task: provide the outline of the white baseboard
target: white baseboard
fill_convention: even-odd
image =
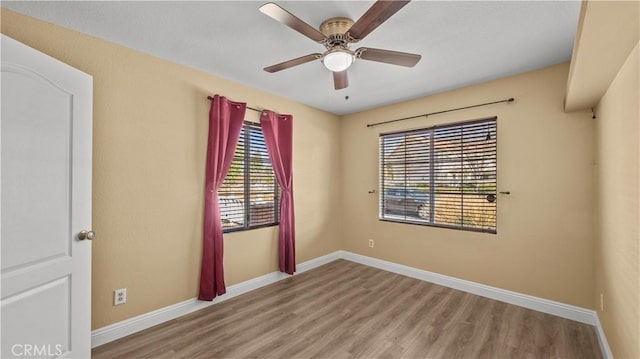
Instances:
[[[91,347],[93,348],[173,319],[227,300],[237,296],[290,277],[291,276],[280,272],[273,272],[268,274],[255,278],[227,287],[227,291],[223,296],[218,296],[212,301],[200,301],[195,298],[190,299],[110,325],[92,331],[91,338]],[[325,264],[339,259],[339,252],[334,252],[299,264],[297,264],[296,275]]]
[[[343,259],[421,280],[507,303],[565,318],[594,326],[596,330],[601,348],[605,359],[612,359],[613,357],[596,312],[591,310],[554,301],[515,292],[448,276],[346,251],[338,251],[301,263],[297,265],[297,274],[301,273],[339,259]],[[92,348],[123,337],[164,322],[207,307],[289,277],[289,275],[278,272],[274,272],[228,287],[225,295],[217,297],[211,302],[200,301],[195,298],[178,303],[92,331]]]
[[[595,312],[595,319],[596,323],[595,326],[598,339],[603,356],[604,359],[613,359],[614,357],[609,345],[598,315]]]

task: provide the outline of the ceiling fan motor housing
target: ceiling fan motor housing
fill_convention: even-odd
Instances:
[[[339,47],[348,48],[349,43],[354,40],[345,35],[354,23],[354,20],[344,17],[336,17],[325,20],[319,27],[320,32],[326,36],[327,38],[325,45],[328,49]]]
[[[266,71],[272,73],[320,59],[325,67],[333,73],[334,87],[337,91],[348,86],[347,70],[356,59],[360,59],[408,67],[412,67],[420,60],[421,56],[416,54],[364,47],[354,50],[350,50],[350,45],[360,41],[406,5],[411,0],[377,0],[357,21],[344,17],[335,17],[327,19],[317,29],[297,17],[275,3],[269,2],[260,7],[261,12],[316,42],[323,45],[327,50],[323,53],[314,53],[263,68]]]

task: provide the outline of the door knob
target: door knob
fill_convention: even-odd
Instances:
[[[78,235],[79,240],[83,240],[88,239],[86,240],[91,240],[95,238],[95,232],[91,230],[87,231],[88,230],[82,230]]]

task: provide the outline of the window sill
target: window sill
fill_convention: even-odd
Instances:
[[[273,223],[255,226],[247,227],[239,227],[235,228],[223,229],[223,234],[230,233],[246,231],[256,229],[278,226],[279,222],[275,223]]]

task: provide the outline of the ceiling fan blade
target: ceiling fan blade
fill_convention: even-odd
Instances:
[[[356,50],[359,58],[365,60],[380,62],[407,67],[412,67],[416,65],[421,58],[421,55],[409,53],[371,48],[367,48],[363,47]]]
[[[410,1],[378,1],[367,10],[351,27],[348,32],[353,39],[361,40],[392,16],[409,2]]]
[[[348,79],[347,70],[343,70],[345,71],[337,72],[333,72],[334,86],[335,90],[339,90],[348,87]]]
[[[321,42],[327,37],[319,31],[289,12],[274,3],[267,3],[258,8],[261,12],[293,29],[317,42]]]
[[[297,58],[280,63],[270,66],[264,68],[264,71],[271,73],[277,72],[286,69],[296,66],[318,59],[322,57],[322,54],[318,53],[313,53],[315,54],[311,54]]]

